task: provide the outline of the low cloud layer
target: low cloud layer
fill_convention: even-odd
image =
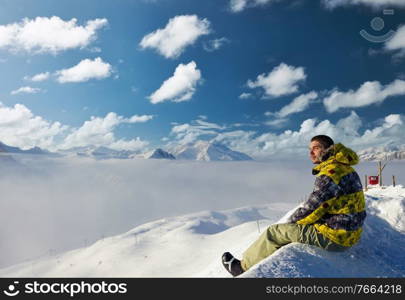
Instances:
[[[57,254],[62,251],[88,246],[94,242],[110,236],[123,233],[145,222],[206,210],[221,210],[253,205],[289,203],[297,204],[305,198],[312,190],[314,178],[310,171],[313,166],[308,159],[276,161],[266,163],[250,162],[183,162],[160,160],[124,160],[95,161],[88,159],[42,159],[31,156],[22,155],[14,157],[20,168],[14,165],[7,169],[1,163],[0,186],[3,195],[0,204],[0,237],[2,241],[0,245],[0,268],[29,259],[53,256],[57,264]],[[397,184],[405,184],[404,171],[405,163],[388,164],[384,170],[387,179],[392,175],[397,175]],[[376,175],[376,163],[365,163],[358,167],[359,174],[363,179],[365,174]]]

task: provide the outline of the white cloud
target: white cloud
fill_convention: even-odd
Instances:
[[[405,25],[401,25],[393,36],[393,37],[388,40],[385,44],[385,49],[391,51],[399,51],[398,56],[405,56]]]
[[[55,75],[58,77],[57,80],[60,83],[77,82],[83,82],[87,81],[91,79],[103,79],[109,77],[112,73],[112,66],[108,63],[104,62],[99,56],[93,60],[87,59],[83,60],[76,65],[68,69],[63,69],[56,72]]]
[[[50,73],[48,72],[43,72],[45,73],[40,73],[35,75],[31,77],[26,76],[26,77],[23,78],[26,80],[27,80],[35,82],[39,82],[44,81],[48,79],[49,79],[50,75]]]
[[[242,11],[247,8],[261,6],[263,6],[272,2],[280,1],[282,0],[230,0],[229,5],[231,12],[237,13]]]
[[[330,92],[328,96],[323,100],[325,108],[329,112],[335,112],[341,108],[350,107],[361,107],[369,105],[376,103],[381,103],[389,97],[401,95],[405,95],[405,80],[396,80],[386,86],[382,86],[379,81],[368,81],[362,84],[356,91],[352,90],[345,92],[341,92],[336,89]]]
[[[56,16],[50,18],[46,17],[37,17],[33,19],[24,18],[20,23],[14,23],[6,25],[0,25],[0,48],[8,49],[13,52],[24,51],[30,53],[49,53],[56,54],[62,51],[77,48],[83,48],[87,46],[96,39],[96,31],[108,24],[107,19],[96,19],[87,21],[84,27],[77,25],[77,19],[73,18],[67,22]]]
[[[145,115],[137,116],[139,115],[135,115],[128,119],[129,123],[143,123],[153,119],[153,116],[151,115]]]
[[[267,121],[263,124],[273,127],[278,128],[284,127],[288,122],[288,119],[284,118],[275,118],[277,119]]]
[[[238,97],[241,99],[248,99],[253,97],[254,96],[250,93],[243,93]]]
[[[215,126],[211,126],[204,128],[198,127],[195,122],[178,125],[173,126],[170,136],[173,137],[168,144],[169,148],[173,148],[177,145],[195,141],[199,139],[207,138],[224,144],[234,150],[243,152],[257,159],[268,159],[274,157],[284,157],[288,158],[306,155],[307,151],[307,146],[312,136],[320,134],[325,134],[330,136],[337,142],[342,142],[351,146],[356,150],[359,150],[374,146],[380,146],[392,142],[402,144],[405,139],[405,127],[404,116],[397,114],[392,114],[387,116],[382,120],[381,124],[371,129],[362,130],[363,124],[360,118],[353,110],[348,116],[339,120],[334,124],[328,120],[319,121],[316,119],[308,119],[302,122],[297,130],[286,130],[278,134],[270,132],[259,134],[255,131],[235,130],[229,130],[234,126],[220,126],[220,130]],[[279,119],[275,121],[283,122],[286,119]]]
[[[229,4],[229,6],[232,12],[239,12],[245,9],[246,5],[248,1],[249,0],[231,0]]]
[[[131,140],[117,140],[114,134],[114,130],[121,124],[130,123],[147,122],[145,121],[152,119],[152,116],[147,115],[143,116],[139,116],[135,115],[129,118],[122,117],[113,112],[109,112],[104,118],[92,116],[90,120],[85,122],[80,128],[75,129],[65,138],[63,144],[59,146],[62,149],[66,149],[74,147],[78,147],[91,145],[111,147],[115,149],[122,148],[126,150],[138,150],[139,147],[147,145],[147,142],[142,141],[138,138]]]
[[[295,98],[292,102],[285,106],[281,108],[281,110],[277,112],[266,112],[264,116],[275,117],[275,119],[266,121],[265,124],[272,127],[280,128],[286,125],[289,121],[286,117],[292,114],[298,113],[303,111],[307,109],[310,104],[316,99],[318,98],[318,94],[314,91],[301,95]]]
[[[104,118],[97,117],[93,117],[89,120],[84,122],[82,126],[78,128],[72,128],[59,122],[51,122],[33,114],[27,107],[21,104],[17,104],[12,107],[8,107],[0,103],[0,141],[8,145],[18,147],[22,149],[28,149],[36,146],[53,151],[75,147],[92,145],[109,147],[118,150],[141,150],[149,144],[138,137],[129,140],[117,139],[114,134],[114,130],[121,124],[131,124],[150,121],[154,117],[150,115],[134,115],[128,118],[120,116],[113,112],[108,113]]]
[[[148,48],[156,49],[158,53],[168,58],[176,58],[184,51],[186,47],[192,45],[200,36],[209,34],[211,32],[210,23],[207,19],[200,19],[195,15],[182,15],[171,18],[165,28],[157,30],[145,36],[140,43],[140,45],[143,49]]]
[[[150,101],[154,104],[165,101],[169,100],[175,102],[179,102],[186,101],[191,99],[196,90],[196,85],[200,82],[201,76],[201,72],[197,68],[197,64],[193,61],[192,61],[186,65],[182,64],[178,65],[172,77],[164,81],[160,88],[153,93],[149,97]]]
[[[318,97],[317,93],[313,91],[309,92],[309,93],[301,95],[297,97],[289,104],[285,106],[279,111],[274,114],[279,118],[283,118],[295,113],[301,112],[308,108],[309,104]]]
[[[142,141],[139,137],[134,138],[136,139],[126,140],[120,139],[108,145],[109,148],[116,150],[124,150],[135,151],[139,151],[146,148],[149,144],[150,143],[146,141]]]
[[[6,144],[19,147],[23,149],[28,149],[37,146],[44,148],[50,148],[55,144],[54,137],[64,132],[67,128],[67,127],[58,122],[51,122],[46,120],[39,116],[35,116],[27,107],[21,104],[15,104],[14,107],[7,107],[0,103],[0,141]]]
[[[270,72],[266,75],[265,73],[258,75],[256,81],[248,80],[247,84],[251,89],[255,88],[260,87],[264,89],[266,95],[272,97],[277,97],[290,94],[297,92],[299,88],[298,84],[306,79],[306,75],[303,67],[298,67],[290,66],[282,62],[280,65],[276,67]]]
[[[362,122],[359,116],[353,111],[351,111],[350,115],[347,117],[339,120],[336,125],[344,134],[346,136],[350,136],[350,135],[354,136],[358,136],[359,129],[361,128],[362,124]]]
[[[169,148],[174,147],[180,144],[180,145],[194,142],[201,137],[205,137],[209,136],[214,137],[220,132],[227,129],[227,127],[216,124],[217,123],[208,122],[201,120],[193,120],[190,125],[188,123],[177,125],[179,124],[175,124],[171,129],[170,136],[174,138],[174,140],[165,145]]]
[[[398,6],[399,7],[405,7],[405,2],[402,0],[323,0],[323,4],[324,4],[326,8],[331,9],[335,8],[339,6],[354,5],[367,5],[375,8],[379,8],[383,6],[388,7]]]
[[[221,48],[225,44],[230,42],[227,38],[223,37],[222,38],[216,39],[211,40],[203,44],[203,47],[205,51],[211,52],[215,51]]]
[[[15,90],[11,91],[11,95],[15,95],[23,93],[32,94],[34,94],[39,92],[42,90],[39,88],[33,88],[29,86],[25,86]]]

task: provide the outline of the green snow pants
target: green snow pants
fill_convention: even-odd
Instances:
[[[335,243],[325,237],[315,229],[315,227],[311,225],[304,225],[292,223],[286,224],[275,224],[268,227],[266,231],[262,233],[258,239],[243,253],[243,258],[241,262],[241,266],[245,271],[247,270],[257,263],[270,255],[283,246],[293,242],[297,242],[316,246],[329,251],[343,251],[349,248]]]

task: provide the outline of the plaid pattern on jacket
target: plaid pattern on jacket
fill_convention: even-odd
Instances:
[[[313,174],[316,178],[313,191],[305,203],[292,214],[289,221],[292,223],[303,224],[313,224],[319,232],[334,242],[344,246],[353,246],[360,239],[363,223],[366,216],[365,207],[365,200],[360,178],[353,168],[351,167],[359,162],[357,154],[352,150],[340,144],[336,144],[331,147],[325,156],[328,158],[312,169]]]

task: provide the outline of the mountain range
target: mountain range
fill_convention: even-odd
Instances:
[[[232,150],[226,146],[215,142],[205,141],[199,141],[196,142],[178,146],[171,150],[177,159],[193,160],[204,161],[237,161],[252,160],[252,158],[244,153]]]
[[[405,144],[403,145],[388,144],[388,145],[377,147],[371,147],[357,152],[361,160],[369,161],[373,161],[396,160],[400,160],[405,159]]]
[[[241,152],[234,151],[224,145],[215,142],[203,141],[198,141],[194,143],[190,143],[173,148],[170,152],[164,150],[160,148],[154,149],[140,154],[138,151],[122,150],[117,150],[102,146],[90,146],[69,148],[55,153],[36,147],[27,150],[23,150],[17,147],[12,147],[0,142],[0,152],[10,153],[27,154],[56,155],[83,157],[90,157],[96,159],[132,159],[136,158],[151,159],[167,159],[171,160],[175,159],[186,160],[211,161],[233,161],[252,160],[252,158]]]
[[[132,159],[136,158],[149,159],[169,159],[207,161],[240,161],[253,160],[250,156],[244,153],[233,150],[222,144],[216,142],[199,140],[195,142],[172,147],[168,151],[158,148],[141,153],[139,151],[123,150],[117,150],[102,146],[94,146],[76,147],[58,151],[59,152],[52,152],[36,147],[25,150],[18,147],[10,146],[0,142],[0,153],[15,154],[31,154],[40,155],[90,157],[96,159]],[[371,147],[357,151],[361,160],[368,161],[401,160],[405,158],[405,144],[401,145],[393,144],[388,144],[383,146]]]

